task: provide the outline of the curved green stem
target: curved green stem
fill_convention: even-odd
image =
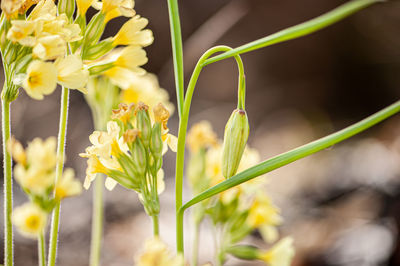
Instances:
[[[13,266],[13,231],[11,218],[12,214],[12,205],[13,207],[12,199],[12,165],[11,154],[7,150],[7,142],[9,141],[11,133],[10,116],[10,102],[2,98],[2,122],[3,156],[4,160],[3,164],[4,182],[4,264],[8,266]],[[4,86],[6,86],[7,81]],[[4,88],[3,90],[3,91],[7,88]]]
[[[62,176],[64,160],[65,152],[65,147],[67,127],[68,110],[69,100],[69,89],[62,87],[61,100],[60,119],[58,139],[57,156],[57,160],[55,183]],[[51,230],[49,243],[49,249],[48,266],[54,266],[56,261],[57,246],[58,242],[58,238],[59,222],[61,205],[60,200],[56,205],[53,211],[51,226]]]
[[[183,218],[183,212],[191,206],[215,195],[247,181],[281,167],[290,163],[327,148],[359,133],[388,118],[400,111],[400,101],[398,101],[393,104],[359,122],[337,132],[287,152],[274,157],[258,164],[246,170],[241,172],[201,193],[189,201],[180,209],[179,213]]]
[[[308,21],[289,28],[285,29],[273,34],[238,47],[229,51],[206,60],[205,65],[213,63],[233,56],[251,51],[282,42],[308,35],[333,24],[347,17],[360,10],[378,2],[384,2],[381,0],[353,0],[325,14]]]
[[[93,198],[92,223],[91,241],[90,260],[90,266],[97,266],[100,264],[101,244],[103,228],[104,204],[103,200],[103,196],[104,178],[102,174],[98,174],[95,181],[93,193]]]
[[[230,50],[231,48],[227,46],[216,46],[206,51],[199,60],[194,70],[188,85],[183,106],[182,114],[180,118],[178,137],[178,144],[176,162],[176,178],[175,182],[176,202],[176,223],[177,251],[183,254],[183,222],[183,218],[179,214],[179,210],[182,205],[182,196],[184,164],[184,159],[186,135],[189,115],[190,108],[195,86],[201,71],[204,66],[205,60],[215,53]],[[239,56],[235,56],[238,65],[239,73],[239,77],[244,77],[244,73],[243,64]],[[239,91],[240,104],[244,104],[243,95],[246,93]],[[239,84],[239,90],[243,90],[245,88]],[[243,80],[239,79],[239,83]]]
[[[181,117],[184,98],[184,77],[183,54],[183,50],[181,30],[179,13],[178,4],[178,0],[168,0],[169,18],[170,22],[171,38],[173,57],[174,72],[177,97],[178,111],[179,116]]]
[[[39,266],[44,266],[46,265],[45,245],[44,234],[45,236],[44,229],[43,232],[39,235],[38,240],[38,252]]]

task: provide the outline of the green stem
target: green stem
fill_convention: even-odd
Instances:
[[[267,173],[295,161],[332,146],[365,130],[399,112],[400,110],[400,101],[398,101],[393,104],[378,112],[368,117],[363,120],[337,132],[322,138],[314,141],[292,150],[274,157],[245,170],[199,194],[188,202],[181,208],[179,213],[183,218],[183,212],[191,206],[215,195],[254,178]]]
[[[186,135],[189,115],[190,108],[195,86],[201,71],[204,65],[205,60],[215,53],[229,50],[232,48],[225,46],[217,46],[212,48],[205,52],[199,60],[194,70],[190,80],[188,86],[183,106],[182,114],[180,118],[178,136],[178,142],[176,162],[176,177],[175,181],[176,203],[176,227],[177,249],[178,253],[183,253],[183,222],[179,219],[183,219],[183,213],[181,217],[178,212],[182,205],[182,198],[184,163],[184,159]],[[244,77],[243,71],[243,65],[241,60],[239,56],[235,56],[238,65],[239,73],[239,77]],[[239,84],[239,88],[244,88],[240,84]],[[244,99],[242,99],[242,104],[244,104]],[[238,93],[241,95],[245,93]],[[239,99],[241,98],[239,95]]]
[[[39,266],[44,266],[46,265],[45,245],[44,234],[45,236],[44,229],[43,232],[39,235],[38,240],[38,252]]]
[[[152,216],[153,224],[153,232],[154,236],[158,237],[159,235],[159,219],[158,215],[154,215]]]
[[[333,24],[347,17],[360,10],[378,2],[384,2],[381,0],[354,0],[340,6],[325,14],[308,21],[289,28],[285,29],[273,34],[238,47],[229,51],[211,58],[206,61],[205,64],[206,65],[240,54],[248,52],[268,46],[293,39],[308,35]]]
[[[169,18],[170,22],[171,38],[173,58],[174,71],[176,91],[177,97],[178,113],[181,118],[184,98],[184,78],[183,55],[183,50],[181,30],[179,13],[178,2],[177,0],[168,0]]]
[[[65,152],[65,147],[67,128],[68,109],[69,101],[69,89],[62,87],[61,100],[60,119],[58,140],[57,155],[57,160],[55,183],[62,176],[64,160]],[[56,261],[56,257],[58,240],[59,220],[60,216],[61,203],[59,200],[53,211],[51,226],[51,231],[49,243],[49,249],[48,266],[54,266]]]
[[[93,193],[93,199],[92,224],[91,239],[90,262],[90,266],[97,266],[100,264],[101,250],[101,244],[103,229],[104,204],[103,200],[103,196],[104,178],[102,174],[98,174],[95,181]]]
[[[7,144],[10,138],[11,133],[10,116],[10,102],[6,100],[2,99],[2,124],[3,146],[3,156],[4,160],[3,164],[4,182],[4,237],[4,262],[6,266],[13,266],[13,231],[11,219],[12,213],[13,200],[12,195],[12,165],[11,154],[7,150]],[[3,90],[3,91],[7,88],[4,88]]]
[[[201,222],[195,222],[194,235],[192,250],[192,266],[197,266],[198,264],[199,245],[200,226]]]

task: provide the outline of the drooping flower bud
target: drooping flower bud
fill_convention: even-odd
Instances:
[[[150,143],[151,133],[152,129],[151,126],[151,122],[148,110],[148,106],[141,102],[139,102],[136,111],[136,127],[140,130],[141,134],[141,139],[145,147],[148,147]]]
[[[236,174],[244,150],[246,145],[249,134],[249,124],[247,116],[245,110],[239,109],[235,109],[231,115],[227,123],[225,128],[223,149],[222,166],[222,171],[225,178],[229,178]]]

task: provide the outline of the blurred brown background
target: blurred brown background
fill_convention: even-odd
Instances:
[[[247,109],[251,125],[249,145],[258,149],[264,159],[296,147],[340,129],[365,117],[398,100],[400,95],[400,1],[388,1],[368,8],[326,29],[303,38],[276,45],[243,55],[247,80]],[[327,150],[268,174],[270,195],[281,209],[285,218],[282,235],[294,235],[297,254],[293,265],[388,266],[400,265],[400,243],[399,239],[400,215],[400,117],[397,115],[370,130]],[[320,15],[348,1],[328,0],[231,0],[186,0],[180,2],[180,7],[184,46],[186,82],[200,54],[212,46],[220,43],[235,47]],[[134,193],[118,188],[112,192],[106,192],[106,210],[105,237],[103,248],[103,265],[112,266],[133,265],[133,257],[141,247],[143,240],[151,234],[151,225]],[[236,103],[237,73],[234,61],[230,59],[207,66],[202,73],[196,89],[191,115],[191,124],[204,119],[210,120],[221,138],[224,125]],[[58,266],[88,265],[91,215],[91,190],[78,198],[66,200],[62,208],[61,237],[59,245]],[[137,0],[135,8],[140,15],[149,19],[155,38],[154,44],[147,48],[149,62],[145,68],[159,76],[161,86],[170,92],[171,99],[175,102],[167,3],[160,0]],[[31,100],[21,89],[21,95],[12,106],[13,135],[25,143],[36,137],[57,136],[60,90],[41,101]],[[67,156],[67,166],[74,168],[80,178],[84,179],[86,162],[77,155],[89,144],[88,137],[93,128],[90,112],[80,92],[72,91],[69,113]],[[167,174],[167,190],[162,196],[161,235],[174,248],[174,204],[173,185],[174,155],[169,152],[164,167]],[[36,242],[16,234],[16,265],[36,265]],[[201,263],[212,258],[211,234],[205,229],[202,238]],[[108,25],[105,36],[113,34],[124,19],[115,19]],[[27,200],[16,184],[14,206],[19,205]],[[177,114],[170,122],[172,133],[177,133]],[[227,265],[258,265],[230,259]],[[186,244],[191,243],[190,227],[186,226]],[[259,237],[256,233],[249,242],[260,243]]]

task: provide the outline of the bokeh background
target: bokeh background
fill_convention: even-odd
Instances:
[[[259,150],[261,157],[265,159],[301,145],[347,126],[375,112],[399,99],[400,93],[400,1],[388,1],[368,8],[326,29],[303,38],[276,45],[243,55],[247,80],[247,110],[251,125],[249,144]],[[297,251],[293,265],[322,266],[356,266],[400,265],[400,116],[397,115],[361,134],[333,147],[268,174],[268,193],[282,210],[285,222],[281,229],[282,235],[293,235]],[[337,0],[201,0],[180,1],[184,49],[186,82],[200,54],[212,46],[220,43],[235,47],[320,15],[345,2]],[[119,187],[112,192],[105,192],[106,200],[105,234],[102,256],[104,266],[132,265],[134,256],[140,249],[145,238],[151,236],[151,223],[145,215],[135,193]],[[210,121],[221,138],[225,123],[236,104],[237,72],[234,61],[230,59],[207,66],[202,73],[196,89],[189,124],[205,119]],[[88,265],[91,215],[91,189],[78,198],[66,200],[62,206],[61,237],[59,244],[58,266]],[[156,0],[137,0],[135,8],[138,14],[149,19],[155,38],[154,44],[147,48],[149,62],[144,68],[158,75],[161,86],[170,92],[171,99],[175,102],[168,13],[166,1]],[[36,137],[57,136],[60,90],[41,101],[32,100],[21,90],[20,96],[12,105],[12,132],[24,144]],[[72,91],[69,113],[67,156],[66,166],[75,168],[78,177],[84,180],[86,161],[77,156],[89,145],[88,136],[94,130],[90,111],[80,92]],[[167,190],[162,196],[161,236],[174,248],[174,154],[169,153],[165,162]],[[36,265],[36,242],[15,233],[16,265]],[[206,262],[213,257],[212,234],[205,228],[202,234],[201,262]],[[19,187],[14,185],[14,206],[21,204],[27,200]],[[116,19],[107,27],[105,36],[112,35],[124,20]],[[177,133],[177,117],[176,112],[169,124],[173,133]],[[230,259],[226,265],[261,265]],[[247,242],[260,243],[260,235],[254,234]],[[191,243],[191,230],[186,225],[186,243]],[[1,242],[0,257],[3,250]]]

